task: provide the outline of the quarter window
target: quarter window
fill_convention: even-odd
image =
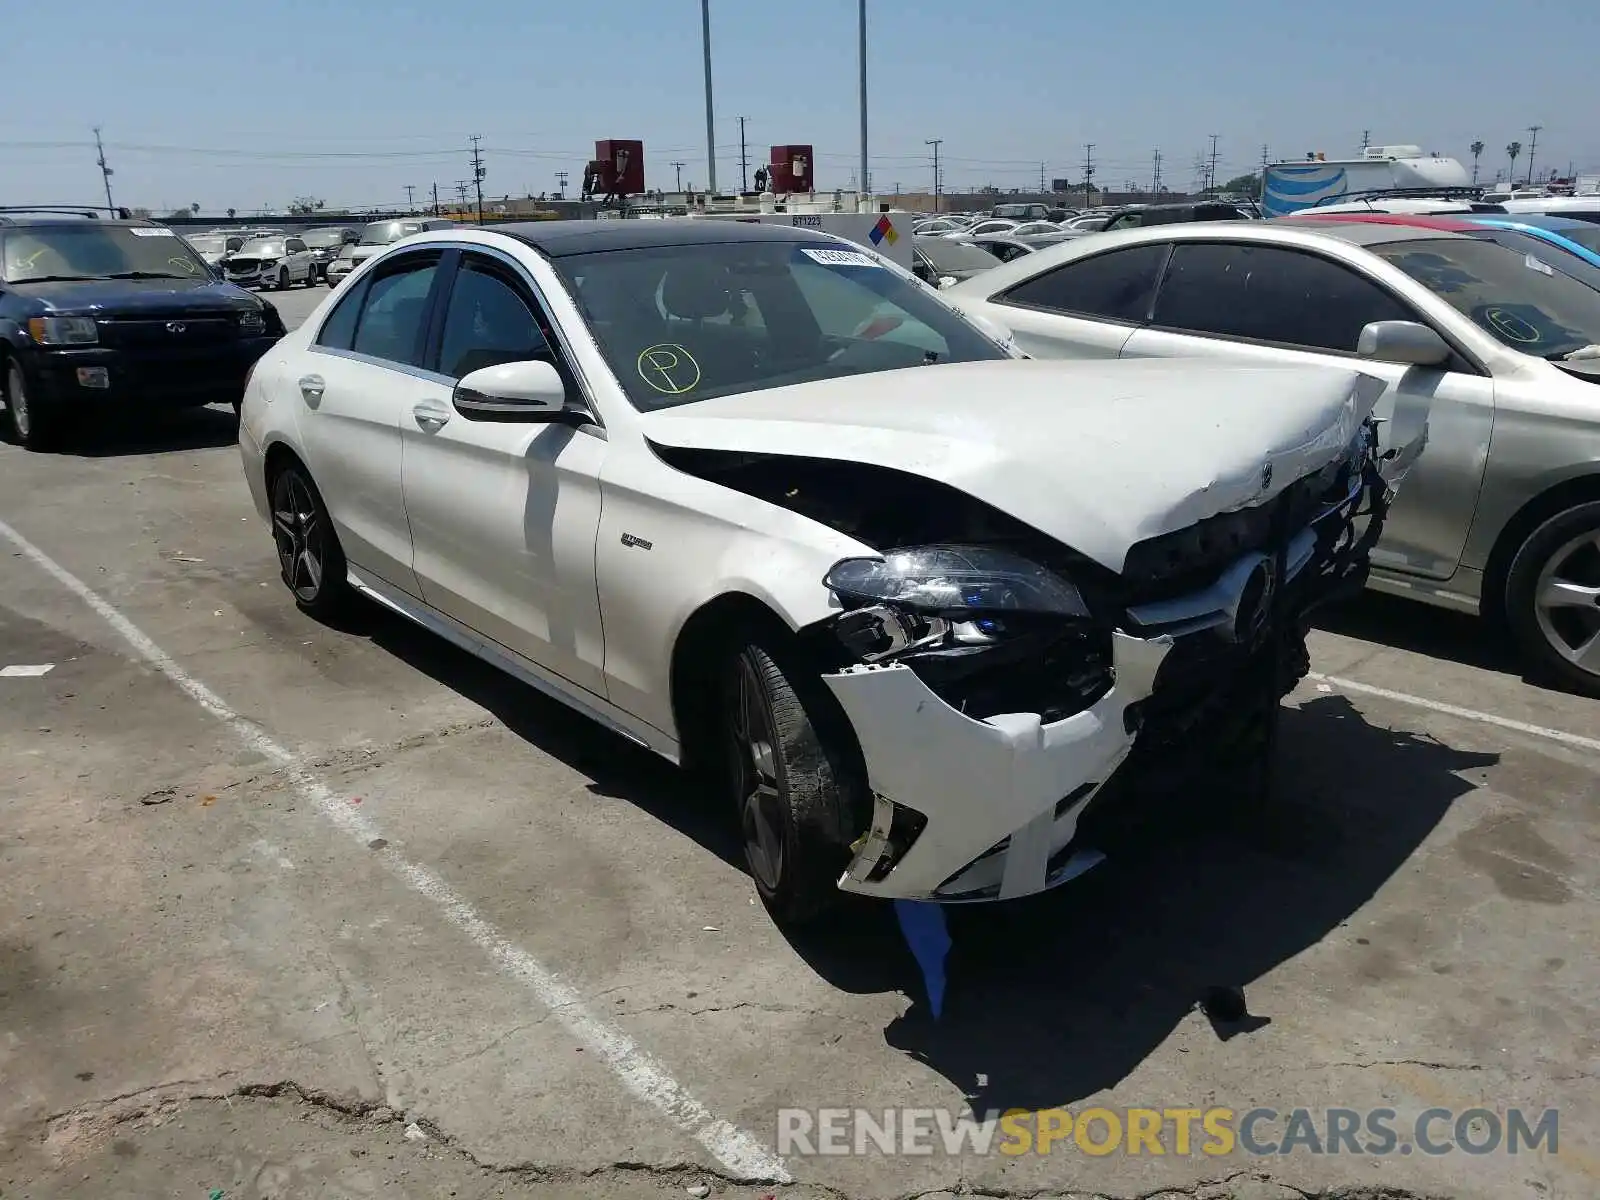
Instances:
[[[316,344],[329,349],[347,350],[351,349],[355,331],[366,289],[366,282],[357,283],[351,292],[342,298],[325,320],[316,338]]]
[[[439,265],[438,256],[423,259],[408,259],[396,264],[374,279],[368,289],[352,344],[354,352],[395,363],[420,366],[424,327],[430,290]]]
[[[478,369],[510,362],[552,357],[550,347],[530,307],[510,281],[490,264],[464,257],[454,281],[444,321],[438,371],[457,380]]]
[[[1273,246],[1226,243],[1177,242],[1155,304],[1153,324],[1164,328],[1345,353],[1355,353],[1361,328],[1369,322],[1391,320],[1415,321],[1418,316],[1400,301],[1350,269],[1315,254]]]
[[[1146,320],[1162,263],[1169,249],[1165,243],[1150,243],[1074,261],[1025,281],[997,298],[999,302],[1063,313],[1137,323]]]

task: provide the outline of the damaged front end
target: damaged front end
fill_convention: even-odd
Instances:
[[[1255,506],[1239,508],[1132,546],[1116,574],[1051,541],[1010,528],[988,539],[880,543],[882,557],[846,559],[824,579],[841,611],[803,632],[824,665],[823,678],[848,717],[860,744],[874,803],[870,828],[856,841],[841,889],[884,897],[955,902],[1018,898],[1064,883],[1098,859],[1074,842],[1084,810],[1115,778],[1201,770],[1234,751],[1265,753],[1277,704],[1309,670],[1304,639],[1316,608],[1362,589],[1392,493],[1379,472],[1375,424],[1368,419],[1341,455]]]

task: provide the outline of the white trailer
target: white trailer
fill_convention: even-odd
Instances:
[[[1268,217],[1283,216],[1358,193],[1404,189],[1434,189],[1461,188],[1471,186],[1469,171],[1456,159],[1424,154],[1418,145],[1368,147],[1360,157],[1341,160],[1310,159],[1273,163],[1266,167],[1262,209]]]

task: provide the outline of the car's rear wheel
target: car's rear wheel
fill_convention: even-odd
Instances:
[[[822,914],[839,899],[837,881],[849,858],[850,792],[842,749],[820,733],[814,717],[825,701],[790,675],[764,646],[750,642],[730,657],[723,673],[722,701],[727,765],[748,868],[763,903],[780,923],[798,924]]]
[[[13,358],[6,365],[5,380],[6,421],[10,435],[17,444],[32,450],[46,449],[53,440],[57,431],[56,413],[49,404],[33,394],[23,365]]]
[[[288,462],[273,475],[270,491],[272,529],[280,566],[280,575],[301,609],[318,618],[332,617],[345,607],[350,597],[346,562],[326,507],[310,478],[298,464]]]
[[[1543,522],[1526,540],[1513,560],[1506,582],[1506,616],[1513,636],[1534,668],[1554,681],[1583,694],[1600,697],[1600,501],[1571,507]]]

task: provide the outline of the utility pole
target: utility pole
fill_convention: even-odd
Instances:
[[[460,206],[465,209],[467,202],[467,193],[468,181],[456,181],[455,186]]]
[[[1264,143],[1262,147],[1261,166],[1261,179],[1258,199],[1264,206],[1266,197],[1266,179],[1269,162],[1269,146]]]
[[[473,181],[476,189],[477,211],[477,222],[481,227],[483,220],[483,200],[482,181],[486,173],[482,160],[480,145],[481,139],[480,135],[472,135],[470,139],[473,146],[471,163],[473,168]]]
[[[675,169],[676,175],[676,190],[681,193],[682,189],[681,172],[686,163],[680,160],[674,160],[669,164]]]
[[[1092,180],[1094,172],[1093,155],[1094,143],[1085,144],[1084,183],[1085,207],[1091,206]]]
[[[404,185],[407,193],[407,210],[408,214],[414,213],[415,209],[414,202],[414,185]]]
[[[101,137],[101,127],[94,127],[98,155],[97,162],[102,174],[108,208],[114,215],[115,207],[112,198],[110,178],[114,172],[107,164]]]
[[[1530,186],[1534,181],[1534,164],[1538,133],[1544,126],[1535,124],[1528,127],[1530,134],[1530,140],[1528,160],[1528,179]]]
[[[435,181],[432,185],[433,216],[438,217],[440,214],[440,208],[438,183]]]
[[[558,183],[558,196],[564,199],[565,188],[569,178],[569,172],[565,170],[561,170],[554,173]]]
[[[706,120],[708,167],[708,186],[706,192],[708,198],[717,193],[715,134],[709,8],[709,0],[701,0],[704,63]]]
[[[1162,151],[1158,148],[1154,151],[1153,162],[1152,185],[1152,193],[1159,203],[1161,188],[1161,171]]]
[[[1370,145],[1370,130],[1363,130],[1361,148],[1364,155]]]
[[[866,0],[859,0],[858,9],[859,108],[860,132],[860,177],[863,189],[857,195],[857,212],[861,210],[863,197],[866,193],[869,170],[868,135],[867,16]],[[935,201],[937,210],[938,192],[937,165],[935,169],[936,183]]]
[[[940,149],[943,139],[926,139],[925,144],[932,147],[933,157],[934,213],[938,214],[941,210],[941,181],[939,161]]]
[[[1207,192],[1214,192],[1216,183],[1216,166],[1218,154],[1218,145],[1219,135],[1211,134],[1211,149],[1209,165],[1207,176]]]
[[[1041,195],[1047,194],[1046,181],[1046,173],[1045,164],[1041,163],[1039,169],[1040,191]]]
[[[741,178],[741,192],[748,192],[748,164],[746,138],[746,123],[749,118],[741,115],[738,119],[740,130],[740,156]]]

